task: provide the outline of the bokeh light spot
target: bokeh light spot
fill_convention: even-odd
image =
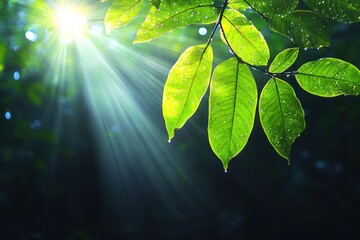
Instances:
[[[17,71],[15,71],[13,75],[14,80],[17,80],[15,81],[20,80],[20,73]]]
[[[29,41],[34,42],[36,41],[38,37],[37,34],[30,30],[28,30],[25,34],[25,36]]]
[[[202,27],[200,28],[199,29],[199,34],[203,36],[207,34],[207,29],[203,27]]]
[[[6,112],[5,113],[5,119],[10,120],[12,116],[11,114],[12,113],[8,111]]]

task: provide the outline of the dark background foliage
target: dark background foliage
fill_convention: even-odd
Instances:
[[[8,240],[16,239],[77,239],[81,240],[102,239],[360,239],[358,222],[360,195],[360,156],[358,136],[360,132],[360,97],[319,98],[306,93],[298,88],[294,79],[289,79],[303,105],[306,114],[307,128],[293,146],[291,165],[279,157],[268,142],[257,118],[254,130],[244,151],[230,163],[229,172],[225,174],[220,162],[210,150],[205,130],[207,123],[207,103],[205,98],[198,113],[177,135],[173,143],[164,145],[176,158],[178,169],[166,174],[173,166],[164,155],[161,163],[150,169],[146,163],[157,161],[147,154],[122,157],[113,161],[123,162],[113,182],[105,181],[107,173],[100,171],[100,161],[107,161],[100,155],[89,107],[83,95],[76,91],[68,96],[59,96],[56,88],[44,84],[46,65],[40,61],[33,63],[38,70],[14,82],[14,71],[24,72],[28,68],[30,52],[37,46],[24,38],[24,21],[18,13],[26,10],[19,5],[11,6],[3,2],[0,17],[0,63],[3,69],[0,74],[0,239]],[[296,68],[304,62],[327,56],[339,58],[352,63],[359,68],[360,62],[358,55],[360,32],[360,24],[345,25],[332,23],[332,47],[315,51],[301,51]],[[264,26],[263,32],[269,43],[273,55],[292,43],[277,35],[273,36]],[[160,46],[149,44],[150,48],[128,45],[142,52],[144,58],[155,52],[174,63],[179,52],[161,52]],[[164,124],[161,115],[161,92],[159,92],[157,107],[148,110],[152,120],[164,131],[159,140],[166,142]],[[204,41],[197,34],[197,27],[190,27],[174,33],[179,42],[185,36],[191,37],[192,41]],[[58,116],[53,110],[45,111],[53,98],[63,107],[61,128],[56,124]],[[267,79],[260,75],[255,75],[260,89]],[[135,92],[147,91],[134,84],[132,88]],[[174,42],[168,34],[161,41]],[[165,73],[157,76],[164,84]],[[4,114],[9,111],[12,116],[9,120]],[[131,165],[137,167],[126,174]],[[186,47],[185,43],[180,43],[180,50]],[[131,136],[124,135],[133,145]]]

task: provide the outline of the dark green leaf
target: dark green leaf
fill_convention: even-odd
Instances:
[[[150,0],[150,2],[154,7],[159,8],[160,6],[161,0]]]
[[[240,64],[236,58],[231,58],[220,64],[215,68],[210,87],[209,114],[209,120],[208,131],[210,144],[214,152],[221,160],[226,171],[229,161],[243,149],[247,142],[253,127],[257,102],[257,89],[255,81],[249,68],[244,64]]]
[[[192,24],[206,24],[211,23],[216,21],[218,17],[218,13],[217,9],[213,6],[211,0],[195,0],[190,2],[184,1],[180,1],[162,0],[159,8],[152,6],[148,15],[145,21],[138,30],[136,38],[134,42],[136,43],[145,42],[152,40],[158,37],[162,34],[174,30],[174,29]]]
[[[230,46],[234,53],[244,61],[250,64],[255,65],[266,65],[270,57],[270,54],[268,46],[263,36],[262,35],[251,22],[247,20],[245,16],[239,12],[235,10],[230,9],[225,11],[221,22],[221,26],[223,37]]]
[[[248,2],[252,8],[259,12],[263,15],[267,17],[274,17],[272,16],[282,17],[288,15],[293,12],[296,7],[298,3],[298,0],[249,0],[245,1]]]
[[[115,28],[127,25],[129,23],[135,18],[140,10],[144,0],[128,1],[119,0],[115,0],[110,7],[107,12],[105,18],[105,24],[106,30],[108,33],[114,29]]]
[[[309,8],[322,15],[340,22],[347,23],[360,22],[360,0],[320,0],[322,1],[316,0],[304,0],[304,3],[309,6]]]
[[[331,42],[330,37],[330,30],[326,19],[315,13],[310,11],[299,10],[292,13],[284,18],[271,18],[269,21],[269,27],[273,30],[282,34],[288,37],[297,44],[301,47],[310,49],[330,46]]]
[[[360,73],[358,69],[353,65],[347,62],[343,61],[339,59],[331,58],[324,58],[316,61],[306,63],[299,68],[298,72],[295,76],[299,84],[302,88],[308,92],[319,96],[328,97],[332,97],[340,95],[358,95],[360,92]]]
[[[170,71],[164,89],[163,101],[162,105],[163,113],[169,137],[169,141],[173,138],[175,131],[183,126],[190,117],[194,114],[198,107],[202,98],[208,87],[212,68],[213,54],[211,46],[210,46],[204,45],[193,46],[187,49],[180,57]]]
[[[292,87],[284,81],[280,79],[271,79],[265,86],[260,96],[259,105],[259,109],[260,121],[269,141],[276,151],[283,157],[289,160],[291,147],[293,143],[300,134],[305,128],[304,112],[300,103]]]
[[[269,70],[269,72],[274,73],[281,73],[283,72],[291,66],[296,60],[298,55],[299,49],[297,48],[288,48],[290,49],[286,49],[277,55],[271,64]]]

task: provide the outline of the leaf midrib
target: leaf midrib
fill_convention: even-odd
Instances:
[[[168,18],[163,19],[163,21],[159,22],[160,23],[156,26],[162,25],[166,22],[176,17],[177,16],[178,16],[185,13],[185,12],[193,10],[198,8],[207,7],[214,7],[214,5],[210,5],[210,4],[208,5],[200,5],[185,9],[184,10],[177,13],[176,13]]]
[[[233,137],[234,134],[233,133],[235,118],[235,114],[237,102],[237,98],[238,92],[237,90],[238,86],[239,68],[239,63],[237,62],[236,74],[235,87],[234,101],[232,115],[232,120],[230,132],[230,136],[228,150],[228,159],[229,159],[233,156],[230,156],[231,152],[231,144]]]
[[[254,48],[256,52],[264,58],[267,58],[261,53],[263,52],[259,52],[257,48],[249,41],[247,37],[246,38],[244,34],[243,36],[243,34],[229,19],[224,15],[223,17],[230,23],[232,27],[234,27],[241,36]],[[224,34],[225,36],[225,31]]]
[[[356,82],[353,82],[345,79],[333,77],[324,76],[320,75],[311,74],[299,72],[296,72],[295,76],[296,75],[302,75],[315,77],[328,79],[342,81],[348,83],[356,84]],[[343,71],[347,68],[349,67],[346,66],[345,68],[340,71],[334,74],[336,75]]]
[[[296,51],[295,51],[291,53],[288,57],[283,60],[285,61],[283,61],[277,65],[281,66],[282,65],[294,55]],[[281,67],[277,67],[274,72],[273,70],[272,73],[277,73],[279,72],[275,72]],[[293,64],[294,63],[290,64],[290,66],[288,66],[285,70],[284,70],[279,73],[283,72],[291,66]]]
[[[282,122],[283,127],[281,131],[281,135],[283,135],[284,132],[285,127],[286,129],[285,117],[284,119],[282,104],[280,99],[280,95],[277,83],[276,78],[272,79],[274,80],[275,88],[276,88],[277,98],[280,110]],[[283,137],[285,136],[281,136]]]
[[[175,126],[178,126],[179,124],[180,119],[181,119],[188,101],[190,93],[193,87],[193,85],[201,64],[205,53],[209,46],[210,45],[206,45],[206,46],[203,51],[200,57],[199,62],[196,68],[196,70],[193,77],[192,78],[190,86],[188,91],[187,92],[184,105],[183,105],[180,113],[176,122]]]

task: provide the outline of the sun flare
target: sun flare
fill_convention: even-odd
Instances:
[[[82,31],[82,29],[86,26],[87,22],[87,18],[83,16],[75,11],[71,9],[61,9],[56,12],[56,23],[63,33],[70,34],[76,34]]]

